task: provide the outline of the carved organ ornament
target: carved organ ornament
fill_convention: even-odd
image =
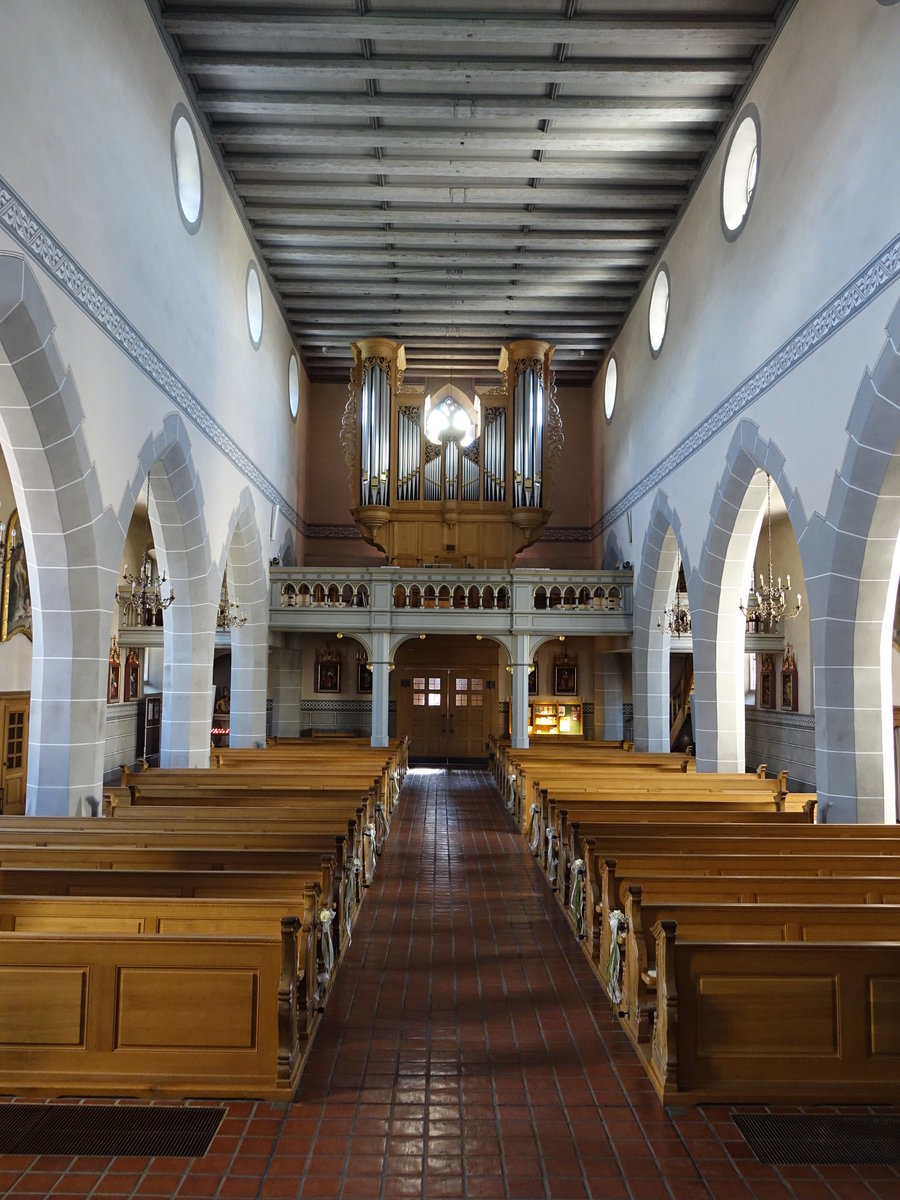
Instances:
[[[564,440],[551,361],[555,348],[540,340],[522,339],[503,346],[498,363],[500,384],[479,394],[450,380],[432,391],[402,383],[406,364],[404,346],[384,338],[368,338],[351,345],[354,360],[340,436],[353,500],[351,512],[363,538],[385,553],[391,565],[409,566],[442,564],[486,568],[508,568],[516,554],[537,539],[551,514],[548,505],[553,472]]]

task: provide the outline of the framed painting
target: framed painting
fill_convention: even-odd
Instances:
[[[528,695],[534,695],[538,694],[538,668],[537,663],[533,663],[529,668],[528,675]]]
[[[341,664],[339,660],[329,659],[317,659],[316,668],[316,692],[340,693]]]
[[[2,601],[2,628],[0,638],[5,641],[18,633],[23,633],[30,639],[32,635],[32,609],[24,542],[21,536],[18,514],[16,509],[10,517],[5,536],[5,560]]]
[[[775,672],[774,661],[771,655],[763,655],[762,666],[758,674],[759,684],[759,707],[765,709],[775,709]]]
[[[357,692],[361,694],[372,694],[372,671],[367,661],[357,661]]]
[[[140,678],[140,664],[138,652],[132,648],[128,652],[126,657],[123,698],[125,702],[133,701],[139,698]]]
[[[120,665],[119,661],[110,660],[108,672],[108,703],[117,703],[120,698]]]
[[[555,686],[554,690],[556,695],[573,695],[577,694],[577,667],[572,665],[565,665],[557,664],[555,667]]]

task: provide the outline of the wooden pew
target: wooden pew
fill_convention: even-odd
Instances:
[[[661,921],[653,927],[658,968],[656,1010],[648,1053],[640,1055],[654,1088],[664,1103],[769,1103],[775,1095],[785,1104],[849,1103],[878,1104],[897,1100],[897,1056],[900,1051],[900,943],[864,942],[780,943],[694,942],[677,938],[675,921]]]
[[[304,1028],[307,982],[298,968],[300,919],[287,915],[279,932],[267,937],[196,935],[131,936],[120,933],[0,933],[0,1010],[4,1013],[0,1068],[5,1087],[16,1093],[95,1095],[130,1093],[145,1096],[241,1096],[291,1101],[309,1045],[309,1032]]]
[[[625,884],[624,927],[617,940],[623,952],[618,960],[609,957],[605,977],[607,989],[618,1006],[618,1015],[634,1043],[650,1041],[656,1004],[656,942],[648,933],[658,921],[675,921],[682,937],[692,941],[742,942],[779,941],[900,941],[900,904],[864,904],[804,903],[796,898],[789,903],[716,903],[704,892],[704,899],[676,900],[666,895],[665,888],[648,889],[648,899],[644,901],[642,885]]]
[[[624,881],[642,884],[646,875],[736,877],[756,879],[801,878],[851,879],[861,891],[874,879],[900,879],[900,856],[855,854],[845,851],[837,852],[830,856],[789,852],[777,853],[685,854],[620,852],[617,858],[597,856],[589,846],[585,859],[583,891],[584,902],[583,921],[587,952],[600,963],[601,972],[604,965],[609,914],[624,903]]]

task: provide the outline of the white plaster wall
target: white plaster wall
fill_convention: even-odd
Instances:
[[[652,274],[614,348],[619,364],[619,398],[612,423],[605,425],[600,380],[594,390],[593,428],[602,432],[602,511],[609,509],[717,405],[854,276],[898,231],[897,193],[900,186],[900,128],[895,118],[900,94],[900,11],[870,2],[849,5],[840,0],[800,0],[748,95],[761,114],[760,177],[747,225],[735,243],[726,241],[720,229],[719,192],[725,145],[721,146],[663,255],[671,276],[671,314],[663,352],[656,361],[649,354],[646,323]],[[834,475],[846,447],[845,422],[866,365],[874,362],[884,342],[884,325],[899,296],[893,285],[742,414],[760,425],[760,435],[786,452],[786,473],[802,497],[806,517],[825,510]],[[661,484],[681,520],[685,553],[694,567],[709,526],[709,510],[736,422],[732,421]],[[629,543],[625,516],[607,531],[625,551],[642,543],[655,488],[633,508],[633,541]]]
[[[138,0],[36,0],[28,4],[4,6],[0,59],[0,108],[16,118],[0,122],[0,172],[285,497],[298,508],[301,423],[290,420],[286,378],[292,342],[263,280],[264,323],[261,349],[253,351],[247,331],[244,291],[251,246],[203,139],[199,136],[204,188],[202,224],[194,237],[185,230],[177,208],[171,167],[170,130],[173,107],[186,99],[145,5]],[[54,315],[60,352],[72,369],[87,416],[85,434],[97,467],[104,502],[119,508],[126,483],[136,472],[138,448],[150,432],[158,430],[173,404],[39,268],[38,279]],[[213,556],[222,557],[227,523],[245,479],[199,429],[189,424],[192,452],[200,473]],[[253,489],[264,551],[269,543],[270,502]],[[2,232],[0,249],[21,252],[16,242]],[[301,371],[301,392],[309,393]]]

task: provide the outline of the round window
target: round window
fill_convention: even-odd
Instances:
[[[760,142],[759,114],[752,104],[744,110],[735,127],[726,155],[722,179],[721,214],[724,234],[730,240],[736,238],[742,230],[747,218],[756,189],[759,164]]]
[[[670,297],[670,288],[669,275],[666,266],[662,265],[658,271],[653,284],[650,301],[648,319],[649,340],[653,356],[657,357],[661,350],[666,334]]]
[[[604,407],[607,421],[611,420],[615,408],[617,393],[617,377],[618,373],[617,362],[614,356],[610,356],[607,365],[604,384]]]
[[[186,108],[182,105],[177,105],[173,113],[171,132],[171,156],[176,195],[180,214],[186,229],[193,234],[199,229],[202,211],[202,174],[197,140]]]
[[[298,415],[299,407],[300,384],[299,383],[299,369],[296,355],[291,354],[289,365],[289,402],[292,419],[296,420]]]
[[[251,341],[254,348],[258,349],[261,343],[263,320],[262,294],[259,276],[255,264],[251,262],[248,268],[246,280],[246,303],[248,326]]]

